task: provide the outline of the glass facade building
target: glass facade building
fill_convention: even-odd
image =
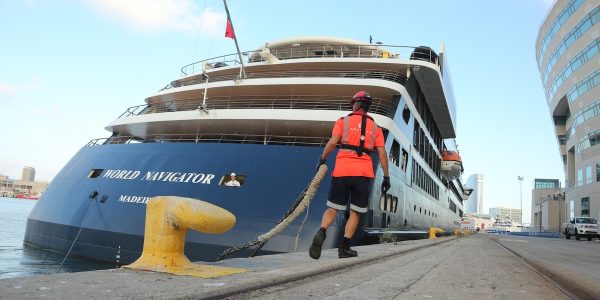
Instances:
[[[560,188],[560,181],[557,179],[535,179],[534,182],[534,189],[545,189],[547,188],[556,189]]]
[[[465,213],[483,213],[483,182],[484,184],[483,174],[473,174],[468,178],[466,183],[466,187],[473,189],[473,190],[469,197],[465,203]]]
[[[552,119],[565,172],[564,200],[569,204],[568,209],[561,210],[565,218],[572,214],[576,216],[589,215],[595,217],[600,215],[600,66],[600,35],[600,2],[588,0],[557,0],[549,12],[540,27],[536,43],[536,57],[541,80],[544,87],[550,115]],[[536,179],[535,189],[560,189],[560,183],[556,180]]]

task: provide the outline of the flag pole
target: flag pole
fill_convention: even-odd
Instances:
[[[241,79],[245,79],[246,77],[245,69],[242,57],[235,32],[235,30],[233,30],[233,39],[234,39],[236,47],[240,62],[241,66],[240,71],[240,75],[239,75]],[[227,19],[233,29],[233,25],[231,21],[230,15],[226,1],[227,0],[223,0],[227,16]]]

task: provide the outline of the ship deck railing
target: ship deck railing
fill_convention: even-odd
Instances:
[[[398,59],[403,58],[415,60],[423,60],[438,64],[438,55],[432,50],[423,46],[418,47],[408,46],[376,44],[356,45],[332,45],[324,43],[320,45],[316,44],[309,44],[308,46],[296,45],[280,46],[270,49],[270,53],[280,60],[312,58],[377,58]],[[186,65],[181,68],[181,76],[183,77],[201,73],[208,69],[212,69],[230,66],[236,66],[241,65],[238,53],[232,53],[199,61]],[[246,64],[266,61],[259,54],[259,50],[240,52],[245,58]]]
[[[202,108],[206,110],[227,109],[294,109],[317,110],[335,110],[340,111],[349,109],[349,98],[346,96],[324,96],[296,96],[292,97],[278,96],[255,96],[235,97],[233,98],[224,96],[214,97],[207,97],[205,107],[201,107],[203,99],[199,98],[194,98],[168,101],[164,102],[139,105],[127,108],[118,118],[122,118],[147,114],[183,111],[189,111]],[[397,103],[388,99],[374,98],[370,109],[370,113],[378,114],[392,118],[397,108]]]
[[[304,70],[282,71],[252,72],[246,73],[246,79],[273,78],[309,77],[345,78],[364,79],[380,79],[394,82],[405,85],[407,78],[406,72],[402,72],[387,70],[364,70],[358,71],[336,70],[324,70]],[[204,84],[205,80],[201,77],[191,77],[183,79],[175,80],[160,90],[161,91],[183,86],[187,86],[197,84]],[[215,75],[209,77],[209,82],[213,82],[233,80],[238,80],[239,73],[229,73],[231,74]]]
[[[290,136],[270,135],[234,134],[210,133],[203,133],[201,134],[163,134],[149,135],[144,137],[132,136],[116,136],[105,138],[94,139],[88,142],[86,146],[95,146],[113,144],[157,143],[225,143],[248,144],[278,145],[295,146],[309,146],[324,147],[328,141],[329,137]]]

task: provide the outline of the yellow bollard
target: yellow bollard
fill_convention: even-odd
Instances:
[[[431,227],[429,230],[429,239],[433,239],[437,238],[436,235],[436,233],[442,233],[445,231],[439,228]]]
[[[148,200],[146,215],[143,251],[141,257],[131,264],[124,266],[126,268],[193,276],[205,278],[209,278],[245,272],[249,270],[207,265],[194,264],[184,255],[185,238],[187,229],[193,229],[204,233],[217,234],[227,232],[235,225],[236,219],[232,213],[222,208],[200,200],[173,196],[157,196]]]

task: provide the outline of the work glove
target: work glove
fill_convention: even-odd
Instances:
[[[318,172],[321,165],[325,164],[326,163],[326,159],[322,159],[320,155],[319,160],[319,161],[317,165],[316,166],[316,171]]]
[[[390,180],[389,176],[384,176],[383,179],[382,186],[381,184],[382,193],[385,194],[386,194],[390,187],[391,187]]]

